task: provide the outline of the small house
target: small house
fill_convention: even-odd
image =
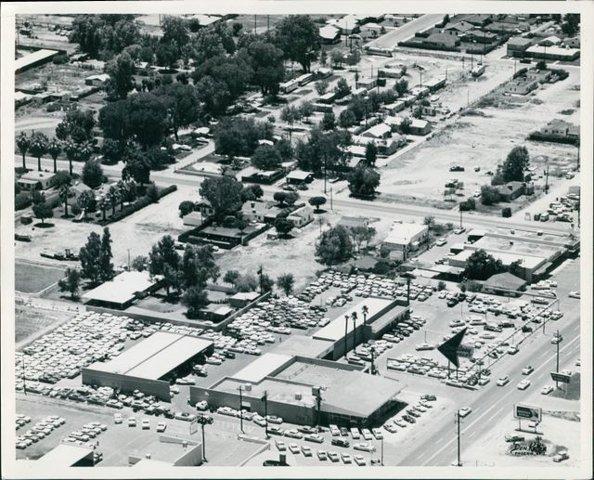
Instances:
[[[96,74],[89,76],[85,78],[85,84],[89,86],[101,87],[105,85],[105,84],[109,79],[110,78],[109,74],[104,73],[102,74]]]
[[[287,217],[288,220],[292,221],[296,228],[301,228],[309,223],[313,220],[313,210],[309,206],[305,205],[295,210],[289,215]]]
[[[523,57],[527,49],[532,45],[533,41],[530,39],[522,37],[511,37],[507,44],[507,55],[514,57]]]
[[[503,185],[498,185],[496,188],[500,196],[501,200],[505,202],[509,202],[514,200],[525,193],[525,184],[521,182],[513,181],[514,182],[509,182]]]
[[[45,190],[51,187],[51,182],[55,175],[56,174],[48,172],[40,171],[31,171],[24,174],[18,179],[17,183],[21,189],[30,191],[39,190]]]
[[[334,44],[340,42],[340,29],[332,25],[327,25],[320,27],[318,32],[321,42],[325,44]]]
[[[201,213],[197,211],[193,211],[183,217],[182,216],[183,225],[186,226],[193,227],[193,228],[202,226],[205,220]]]
[[[374,138],[379,139],[388,139],[391,135],[391,130],[390,126],[384,123],[379,124],[374,126],[363,132],[361,136]]]
[[[287,183],[292,184],[311,183],[313,180],[313,174],[310,172],[306,172],[298,169],[290,172],[286,177]]]

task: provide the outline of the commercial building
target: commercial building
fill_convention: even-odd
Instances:
[[[522,289],[523,290],[526,285],[526,281],[508,272],[504,272],[492,276],[483,283],[483,292],[509,296],[519,296]]]
[[[507,44],[507,55],[514,57],[524,57],[526,50],[534,43],[531,39],[523,37],[511,37]]]
[[[369,297],[359,301],[348,310],[330,321],[327,325],[311,335],[313,339],[331,342],[333,346],[327,357],[334,360],[343,356],[357,345],[376,336],[387,329],[390,325],[407,316],[409,310],[398,306],[398,300],[376,297]],[[377,322],[376,328],[372,326]],[[367,312],[363,313],[366,306]]]
[[[212,341],[200,338],[159,331],[123,352],[118,356],[106,362],[98,362],[82,369],[82,380],[83,384],[115,387],[124,393],[130,393],[137,389],[148,395],[152,395],[161,400],[170,401],[169,379],[174,376],[183,376],[189,373],[193,364],[200,359],[214,351],[214,345]]]
[[[53,470],[57,469],[73,467],[92,466],[94,465],[93,458],[94,449],[77,445],[59,444],[34,462],[35,467],[45,467]]]
[[[44,64],[49,62],[52,58],[60,53],[59,51],[55,50],[43,49],[38,50],[23,56],[15,60],[15,74],[17,74],[27,70]]]
[[[449,264],[456,267],[465,268],[468,257],[477,250],[482,249],[495,258],[501,260],[504,266],[509,267],[513,263],[520,262],[515,274],[524,280],[530,283],[540,278],[557,265],[565,258],[579,251],[579,238],[574,238],[570,235],[552,234],[546,234],[539,232],[512,230],[503,230],[499,229],[487,232],[471,232],[474,243],[464,243],[464,250],[449,259]]]
[[[428,226],[415,223],[394,223],[388,235],[382,242],[382,247],[389,249],[393,254],[399,256],[401,260],[406,260],[409,252],[417,249],[420,244],[426,237],[428,233]]]
[[[549,60],[554,60],[569,61],[576,60],[580,55],[580,50],[576,48],[564,48],[557,46],[549,46],[551,47],[535,45],[526,49],[526,55],[533,58]]]
[[[154,471],[155,469],[164,470],[173,466],[198,466],[202,464],[204,460],[202,453],[202,443],[187,437],[181,437],[165,434],[161,434],[149,443],[143,442],[142,450],[137,449],[132,451],[128,454],[128,464],[136,469],[145,469]]]
[[[343,426],[375,426],[380,424],[400,406],[397,397],[402,388],[398,381],[364,373],[356,366],[313,358],[270,353],[264,355],[234,376],[224,378],[208,388],[190,386],[190,403],[206,400],[214,407],[227,406],[270,415],[277,415],[287,422],[305,425],[326,424],[335,424]]]
[[[134,300],[141,296],[151,292],[159,288],[160,280],[160,276],[151,277],[149,272],[126,271],[119,274],[110,281],[106,282],[82,295],[82,299],[87,303],[93,305],[119,309],[124,309],[130,306]]]

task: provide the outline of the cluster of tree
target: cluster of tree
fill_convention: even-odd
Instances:
[[[262,294],[272,290],[274,283],[273,279],[266,274],[262,273],[261,268],[258,271],[259,280],[255,275],[248,273],[242,274],[236,270],[230,270],[226,272],[223,278],[224,281],[233,285],[237,291],[244,292],[257,291],[259,288]]]
[[[348,158],[346,151],[351,142],[351,137],[349,132],[344,130],[339,130],[323,131],[319,128],[313,128],[307,141],[298,140],[295,149],[295,155],[300,169],[313,172],[317,177],[329,171],[337,171],[346,165]]]
[[[79,298],[79,292],[80,286],[82,279],[81,273],[78,269],[70,267],[66,269],[64,278],[60,279],[58,283],[59,290],[62,292],[68,292],[71,299],[76,300]]]
[[[374,167],[367,165],[363,162],[360,162],[348,176],[348,185],[352,196],[366,198],[373,197],[375,194],[380,182],[380,175]]]
[[[398,96],[391,90],[379,92],[370,92],[366,98],[359,95],[354,96],[349,103],[339,116],[338,121],[339,126],[343,128],[348,128],[359,123],[364,120],[366,121],[372,113],[378,110],[382,104],[388,104],[394,102]]]
[[[303,119],[305,123],[309,123],[309,118],[315,111],[312,103],[307,101],[302,103],[299,107],[291,106],[284,107],[281,111],[280,119],[284,121],[291,127],[292,127],[294,123],[302,120]],[[292,129],[288,130],[291,138],[292,133]]]
[[[268,122],[256,122],[253,118],[230,117],[221,120],[214,133],[215,147],[218,154],[227,156],[231,160],[237,156],[252,156],[259,144],[259,140],[267,140],[271,141],[273,138],[273,126]]]
[[[32,210],[35,217],[41,220],[42,226],[46,226],[45,221],[46,219],[53,218],[54,213],[53,210],[53,206],[50,202],[46,201],[45,194],[35,191],[31,194],[31,200],[33,204]]]
[[[529,154],[527,148],[523,146],[515,146],[508,154],[505,160],[502,164],[498,165],[497,170],[491,181],[491,185],[500,185],[508,182],[515,181],[521,182],[525,181],[526,172],[529,166]]]
[[[580,26],[580,14],[575,14],[571,13],[564,15],[562,24],[561,25],[562,32],[566,35],[570,37],[574,36],[579,32]]]
[[[354,247],[349,230],[343,226],[339,225],[323,232],[316,243],[315,253],[321,263],[328,265],[332,265],[344,262],[352,257],[354,251]]]
[[[264,144],[257,147],[251,159],[252,165],[263,170],[277,170],[281,165],[281,163],[291,160],[294,154],[294,151],[290,141],[282,138],[273,145]]]
[[[105,226],[102,237],[94,231],[89,235],[86,243],[80,250],[79,255],[81,266],[80,277],[88,279],[91,286],[95,286],[101,282],[110,281],[114,275],[114,268],[112,262],[112,253],[111,246],[112,242],[110,230]]]
[[[474,198],[467,198],[467,199],[460,203],[459,206],[459,210],[462,211],[474,211],[476,208],[476,203]]]
[[[501,260],[495,258],[482,249],[478,249],[469,256],[466,262],[464,273],[465,278],[473,280],[486,280],[493,275],[504,272],[506,270],[501,261]]]
[[[229,176],[223,176],[219,177],[209,177],[204,180],[200,186],[199,191],[200,195],[209,202],[213,210],[213,218],[216,223],[221,223],[224,218],[228,216],[236,216],[241,209],[246,197],[243,193],[244,189],[242,183]]]
[[[487,185],[483,185],[481,188],[481,196],[480,196],[482,204],[488,206],[495,204],[501,201],[501,196],[498,190],[494,187]]]
[[[127,47],[138,43],[141,38],[140,28],[133,15],[111,14],[104,14],[100,15],[92,14],[86,15],[77,15],[72,22],[72,30],[68,40],[79,45],[81,51],[92,57],[107,60],[119,53]]]

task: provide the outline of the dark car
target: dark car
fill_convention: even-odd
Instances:
[[[522,332],[527,333],[531,332],[533,331],[532,327],[528,326],[529,325],[524,325],[522,328]]]
[[[465,170],[464,167],[463,167],[459,165],[454,165],[450,167],[449,171],[454,172],[461,172]]]
[[[349,434],[349,432],[347,428],[343,427],[341,427],[340,430],[341,435],[344,436],[348,436]]]
[[[332,439],[331,444],[337,446],[348,448],[350,445],[349,441],[342,439]]]

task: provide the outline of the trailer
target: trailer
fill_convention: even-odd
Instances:
[[[472,69],[471,72],[472,76],[476,78],[481,76],[485,71],[485,66],[483,65],[478,65]]]
[[[303,86],[310,82],[314,79],[314,75],[310,73],[306,73],[297,78],[296,81],[297,81],[299,86]]]
[[[299,82],[295,79],[279,84],[279,88],[281,92],[282,93],[289,93],[297,89],[299,85]]]

